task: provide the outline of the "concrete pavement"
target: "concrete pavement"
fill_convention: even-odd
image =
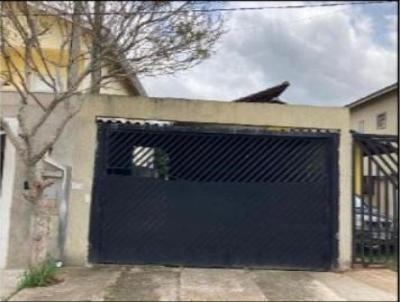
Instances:
[[[12,269],[7,270],[1,269],[0,272],[0,301],[3,301],[15,292],[19,281],[19,277],[20,277],[23,271],[22,270]]]
[[[10,301],[58,301],[62,300],[91,301],[99,300],[114,301],[168,301],[173,300],[190,301],[281,301],[285,300],[310,301],[397,301],[397,274],[389,270],[380,269],[351,271],[343,273],[265,270],[228,269],[175,268],[155,266],[106,266],[90,268],[64,268],[59,276],[65,280],[58,284],[46,288],[24,289],[12,297]]]
[[[107,289],[115,283],[121,271],[115,267],[107,268],[81,268],[68,267],[61,270],[57,277],[61,282],[47,287],[27,288],[22,290],[10,298],[9,301],[102,301],[107,293]]]

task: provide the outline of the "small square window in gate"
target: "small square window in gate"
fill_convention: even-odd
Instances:
[[[154,166],[154,148],[147,147],[141,146],[134,146],[133,151],[132,157],[133,165],[136,167],[140,167],[152,169]]]
[[[162,149],[142,146],[134,146],[132,154],[132,176],[145,177],[158,178],[168,180],[169,160],[168,156]]]

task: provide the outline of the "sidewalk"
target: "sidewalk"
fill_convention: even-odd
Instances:
[[[16,291],[16,290],[18,283],[19,277],[22,273],[24,271],[20,270],[0,270],[0,301],[3,301]]]
[[[30,289],[24,289],[12,297],[10,301],[96,301],[100,300],[113,301],[164,301],[168,300],[185,301],[279,301],[291,300],[298,301],[397,301],[397,274],[391,271],[382,269],[349,271],[344,273],[265,270],[225,269],[177,268],[154,266],[111,266],[106,266],[90,268],[63,268],[60,276],[65,281],[49,287]]]

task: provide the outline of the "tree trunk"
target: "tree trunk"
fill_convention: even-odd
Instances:
[[[94,1],[94,36],[95,38],[93,42],[91,54],[91,64],[94,68],[94,70],[91,74],[91,84],[90,90],[91,94],[100,94],[100,84],[102,75],[102,71],[100,67],[101,63],[101,39],[100,41],[102,26],[102,22],[103,17],[102,15],[104,6],[101,1]]]
[[[30,263],[33,267],[45,261],[47,257],[48,251],[48,244],[50,232],[50,212],[49,203],[46,198],[39,198],[34,206],[33,221],[31,239],[31,256]]]
[[[48,252],[48,246],[50,231],[50,208],[49,201],[43,194],[46,187],[50,186],[50,182],[43,179],[43,162],[39,161],[34,166],[28,166],[26,171],[28,188],[27,187],[25,198],[33,205],[33,209],[31,229],[31,244],[30,265],[35,266],[46,260]]]

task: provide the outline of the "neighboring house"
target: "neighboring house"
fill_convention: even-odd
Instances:
[[[56,64],[48,63],[49,67],[52,68],[52,76],[58,79],[65,88],[67,81],[67,67],[55,67],[58,65],[67,65],[68,56],[64,49],[59,49],[65,41],[64,32],[65,28],[71,26],[71,22],[66,16],[52,16],[40,16],[38,19],[40,24],[45,24],[44,26],[49,29],[45,34],[40,36],[40,41],[43,52],[48,59],[53,62],[58,62]],[[121,76],[120,78],[109,81],[101,87],[100,94],[127,95],[146,95],[144,89],[139,81],[132,71],[130,66],[126,63],[125,66],[117,66],[123,70],[130,76]],[[21,74],[24,74],[24,64],[19,58],[18,52],[24,52],[18,45],[19,35],[10,30],[8,34],[14,45],[15,51],[9,47],[10,60],[19,64]],[[54,91],[33,71],[28,82],[31,92],[45,93]],[[88,33],[89,29],[82,27],[81,50],[83,53],[87,53],[90,47],[89,43],[91,37]],[[4,92],[9,91],[16,91],[12,84],[4,81],[0,87],[0,91]],[[2,56],[0,56],[0,75],[7,73],[7,67],[3,60]],[[39,57],[35,58],[35,63],[38,68],[42,68],[41,73],[43,77],[46,73]],[[87,89],[90,84],[90,77],[87,77],[80,86],[79,90]],[[42,10],[32,3],[32,10],[42,11]],[[107,74],[108,70],[103,69],[101,73]],[[56,87],[61,90],[59,82]],[[84,64],[89,64],[88,59]],[[59,69],[56,74],[55,68]],[[46,6],[46,10],[51,8]],[[19,77],[15,76],[16,80]],[[83,68],[87,66],[80,66]]]
[[[388,206],[388,216],[393,217],[396,204],[398,207],[398,199],[394,183],[388,182],[388,177],[395,179],[399,177],[393,171],[398,171],[394,159],[398,150],[396,144],[391,145],[386,143],[380,143],[378,137],[371,137],[370,145],[374,143],[370,149],[366,146],[363,147],[368,151],[363,151],[359,142],[355,138],[354,149],[354,165],[355,180],[354,193],[362,198],[366,203],[370,201],[374,207],[379,207],[383,209],[386,203]],[[398,135],[398,82],[376,91],[345,106],[350,109],[350,117],[351,129],[356,133],[375,135]],[[389,189],[384,188],[389,185]],[[368,156],[367,152],[372,156]],[[385,193],[388,189],[389,193]]]
[[[0,268],[11,267],[22,267],[26,266],[29,253],[29,247],[27,243],[30,226],[30,208],[20,195],[21,181],[23,181],[23,167],[14,147],[0,128],[0,238]],[[46,198],[60,200],[59,209],[55,208],[51,223],[52,230],[65,227],[65,206],[70,184],[68,180],[71,176],[71,159],[69,155],[75,147],[70,143],[75,133],[70,131],[70,125],[67,125],[66,129],[54,146],[51,155],[46,155],[44,162],[49,174],[55,177],[55,183],[47,193]],[[120,66],[131,76],[122,76],[101,89],[99,94],[134,96],[146,96],[145,92],[137,77],[132,74],[130,66]],[[18,93],[11,83],[3,82],[0,86],[1,116],[8,120],[10,127],[16,130],[18,126],[16,117],[18,110]],[[50,59],[58,58],[61,54],[59,48],[62,38],[62,33],[59,26],[60,22],[56,22],[55,16],[45,16],[46,21],[54,26],[40,39],[44,54]],[[52,98],[52,89],[43,83],[34,72],[29,81],[31,90],[44,104]],[[51,249],[56,249],[63,245],[63,238],[53,238]],[[67,70],[62,70],[58,75],[61,82],[65,84],[67,80]],[[2,57],[0,55],[0,74],[4,74],[7,70]],[[82,37],[82,49],[87,50],[87,37]],[[89,88],[89,78],[81,84],[80,89]],[[24,66],[22,62],[18,67],[23,75]],[[61,23],[67,26],[69,21],[63,18]],[[18,56],[16,52],[10,51],[12,55]]]
[[[345,106],[350,108],[351,128],[357,132],[372,134],[387,134],[398,135],[398,83],[393,84],[383,88],[370,94]]]

